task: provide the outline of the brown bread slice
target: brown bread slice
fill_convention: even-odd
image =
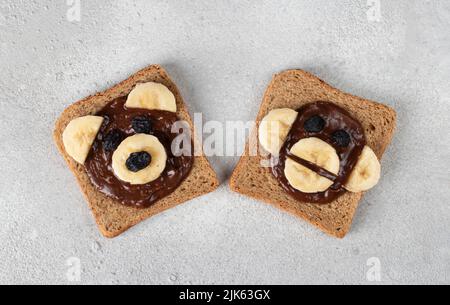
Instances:
[[[156,82],[161,83],[168,87],[175,95],[178,109],[177,115],[180,119],[188,122],[193,130],[193,124],[185,104],[176,86],[162,67],[153,65],[138,72],[119,84],[103,92],[86,98],[68,107],[57,120],[54,132],[54,139],[58,148],[77,180],[87,200],[102,234],[109,238],[115,237],[140,222],[154,215],[194,198],[213,191],[218,187],[219,183],[215,173],[204,155],[196,156],[191,173],[175,192],[157,202],[148,209],[138,209],[124,206],[112,199],[97,191],[91,182],[83,166],[75,162],[65,151],[62,139],[62,133],[70,121],[78,117],[95,114],[111,101],[119,97],[128,95],[137,83],[148,82]]]
[[[257,137],[257,129],[261,120],[266,116],[269,111],[279,108],[286,108],[297,109],[306,104],[317,101],[327,101],[332,102],[345,109],[356,119],[360,121],[365,130],[368,145],[372,148],[380,159],[391,141],[396,127],[396,114],[394,110],[384,105],[341,92],[311,74],[301,70],[289,70],[275,75],[266,92],[258,115],[256,120],[257,126],[252,133],[252,137]],[[261,167],[259,162],[265,158],[260,155],[256,156],[249,156],[249,143],[246,149],[231,177],[230,184],[232,190],[273,205],[306,220],[332,236],[342,238],[349,232],[354,215],[364,193],[352,193],[348,192],[330,204],[321,205],[299,202],[288,195],[281,187],[268,168]]]

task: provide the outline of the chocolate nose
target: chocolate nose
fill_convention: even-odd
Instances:
[[[150,165],[152,158],[150,154],[148,152],[142,151],[143,152],[138,152],[132,153],[129,157],[126,162],[126,167],[131,171],[136,173],[144,169]]]

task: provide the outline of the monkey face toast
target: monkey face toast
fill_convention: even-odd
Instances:
[[[347,191],[360,192],[365,191],[376,185],[380,177],[380,164],[372,150],[367,146],[364,131],[360,123],[351,117],[347,111],[329,102],[316,102],[305,105],[297,111],[289,109],[277,109],[270,112],[262,121],[259,131],[259,137],[261,145],[272,154],[272,172],[286,192],[300,201],[324,204],[331,202]]]
[[[230,187],[235,192],[264,202],[307,221],[332,236],[343,238],[349,231],[358,206],[365,192],[376,184],[380,177],[380,160],[392,139],[396,128],[396,112],[391,107],[343,92],[308,72],[298,69],[283,71],[274,75],[264,94],[256,120],[256,127],[230,179]],[[257,150],[254,139],[258,139],[261,149]]]

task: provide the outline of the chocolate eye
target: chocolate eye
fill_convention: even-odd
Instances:
[[[317,133],[321,131],[325,128],[326,123],[324,119],[321,117],[317,115],[315,116],[314,116],[305,121],[304,127],[307,132],[312,133]]]
[[[332,136],[332,140],[335,145],[342,147],[346,147],[350,145],[351,139],[350,135],[345,131],[343,130],[339,130],[335,132],[334,132]]]
[[[135,152],[137,153],[132,153],[129,157],[126,162],[126,166],[130,171],[135,173],[140,171],[144,169],[150,165],[152,159],[150,154],[146,152]]]
[[[111,131],[104,137],[103,142],[103,146],[105,151],[112,151],[116,150],[124,138],[123,134],[120,130],[116,129],[115,129]]]
[[[150,119],[148,117],[144,116],[136,116],[132,121],[132,127],[135,132],[139,134],[148,134],[151,132],[152,128],[152,123]]]

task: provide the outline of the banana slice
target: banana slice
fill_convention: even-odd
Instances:
[[[149,83],[137,84],[136,86],[131,92],[127,98],[126,107],[131,108],[138,108],[152,110],[161,110],[173,112],[177,112],[176,100],[174,94],[165,86],[161,84],[152,82],[147,82]]]
[[[345,187],[347,190],[355,193],[360,192],[366,191],[374,187],[379,182],[381,174],[381,166],[379,161],[373,150],[370,147],[366,146],[363,150],[361,155]]]
[[[70,122],[66,128],[63,133],[63,143],[66,151],[77,163],[84,164],[88,155],[92,145],[100,129],[104,119],[103,117],[93,116],[87,116],[83,117],[77,118]]]
[[[283,145],[290,130],[298,115],[296,111],[286,108],[272,110],[261,122],[259,128],[259,139],[260,143],[263,148],[274,156],[278,156],[281,148]]]
[[[166,167],[167,155],[164,147],[156,137],[144,134],[139,134],[129,137],[122,142],[114,153],[112,159],[112,167],[115,174],[120,180],[127,182],[133,185],[142,185],[154,181],[159,177]],[[151,162],[147,167],[137,172],[133,172],[128,169],[126,163],[132,153],[147,152],[151,157]]]
[[[301,140],[294,145],[291,150],[291,153],[299,157],[315,164],[337,175],[339,173],[340,161],[335,149],[332,146],[318,138],[307,138]],[[332,181],[319,175],[316,173],[288,158],[285,165],[285,175],[291,185],[296,189],[304,193],[315,193],[325,191],[334,184]]]

